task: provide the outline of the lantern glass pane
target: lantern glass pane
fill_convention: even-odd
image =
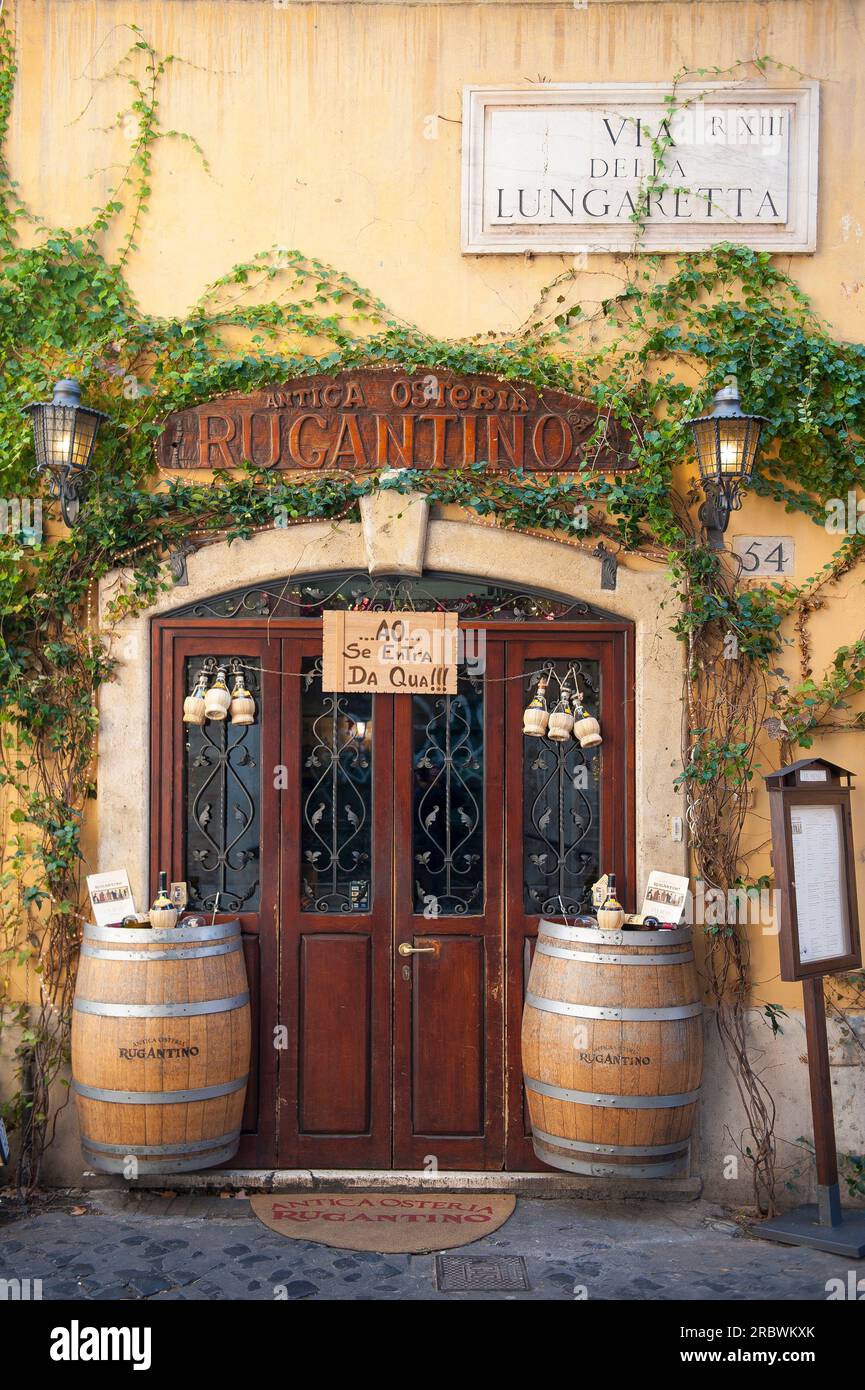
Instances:
[[[99,417],[95,413],[85,410],[79,409],[74,413],[78,416],[74,423],[70,461],[73,468],[82,470],[88,463],[93,450],[99,421]]]
[[[42,416],[45,438],[45,461],[48,467],[67,467],[71,465],[75,438],[75,421],[77,412],[75,407],[49,405],[43,408]]]
[[[742,472],[745,480],[749,479],[753,471],[760,444],[762,429],[762,421],[758,419],[748,420],[749,428],[743,454]]]
[[[743,417],[728,417],[718,419],[718,453],[719,473],[721,477],[741,477],[745,470],[744,463],[746,458],[750,421]]]
[[[718,466],[716,450],[717,437],[716,426],[716,421],[711,419],[693,421],[693,430],[697,460],[702,481],[714,481],[718,475]]]

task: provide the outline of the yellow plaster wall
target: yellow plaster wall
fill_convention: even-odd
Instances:
[[[114,115],[129,99],[123,80],[111,72],[133,37],[127,26],[138,23],[160,54],[178,55],[162,86],[163,123],[196,136],[212,165],[209,175],[188,143],[164,142],[156,152],[151,209],[128,273],[145,310],[179,314],[229,265],[273,244],[298,248],[336,264],[382,297],[396,313],[441,336],[514,329],[529,315],[543,285],[574,262],[567,256],[462,257],[459,247],[460,101],[464,84],[552,81],[662,81],[683,67],[722,67],[754,54],[768,54],[822,83],[818,253],[785,258],[795,277],[842,336],[863,339],[865,190],[854,144],[865,125],[865,87],[860,76],[865,7],[861,0],[614,0],[590,0],[585,9],[539,0],[476,3],[286,3],[278,0],[58,0],[6,0],[16,22],[20,73],[8,155],[26,201],[50,222],[85,222],[129,155],[130,143]],[[799,580],[829,559],[838,539],[764,501],[750,498],[731,532],[791,534],[797,543]],[[861,572],[855,572],[829,593],[827,607],[813,621],[815,669],[865,627]],[[799,990],[779,983],[775,941],[753,930],[753,970],[758,997],[795,1006]],[[599,255],[576,283],[586,300],[600,299],[615,283],[616,259]],[[863,769],[861,736],[841,734],[821,739],[818,749],[842,764]],[[755,847],[769,836],[760,794],[747,833]],[[854,799],[854,823],[865,845],[865,777]],[[860,851],[860,893],[865,903],[865,851]],[[796,673],[793,648],[785,663]]]

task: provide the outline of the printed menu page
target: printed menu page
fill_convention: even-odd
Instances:
[[[817,805],[792,805],[790,809],[800,959],[804,964],[844,955],[850,951],[849,924],[843,844],[842,808],[837,805]]]

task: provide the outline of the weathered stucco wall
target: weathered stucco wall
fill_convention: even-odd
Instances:
[[[10,161],[28,202],[49,219],[81,223],[107,191],[129,149],[123,122],[106,132],[129,97],[121,77],[110,74],[140,25],[159,53],[178,55],[164,82],[161,113],[165,126],[194,134],[212,164],[209,174],[187,142],[166,141],[156,150],[151,208],[128,273],[144,308],[178,314],[232,264],[272,245],[294,247],[332,262],[380,295],[397,313],[442,336],[515,328],[526,320],[543,287],[574,259],[559,255],[463,257],[459,243],[460,101],[463,84],[553,81],[660,81],[684,67],[724,66],[754,54],[766,54],[822,82],[818,253],[787,258],[794,274],[842,336],[865,337],[865,275],[862,270],[865,185],[850,175],[849,134],[865,125],[865,89],[857,80],[865,16],[862,0],[722,0],[570,4],[418,4],[285,3],[275,0],[17,0],[19,98],[14,106]],[[760,499],[748,498],[730,532],[790,534],[797,540],[797,578],[814,573],[832,554],[838,539]],[[861,581],[855,575],[840,586],[813,623],[815,667],[865,626]],[[765,999],[793,1005],[800,991],[778,982],[776,942],[754,929],[754,976]],[[596,301],[615,286],[615,258],[596,255],[577,281],[577,291]],[[826,755],[855,767],[860,757],[856,737],[837,735],[820,741]],[[756,848],[766,842],[765,806],[759,790],[748,842]],[[865,781],[855,797],[855,815],[865,834]],[[859,889],[865,902],[865,861]]]
[[[128,274],[143,307],[156,313],[178,314],[233,263],[269,246],[295,247],[333,263],[381,296],[397,314],[443,336],[516,328],[528,318],[544,286],[574,261],[565,255],[462,257],[459,243],[461,90],[468,83],[534,84],[545,81],[662,81],[683,68],[724,66],[763,53],[822,83],[818,251],[785,262],[841,336],[865,338],[865,186],[851,159],[851,137],[865,126],[865,85],[860,81],[865,8],[861,0],[590,0],[586,8],[543,0],[424,3],[290,3],[280,0],[6,0],[16,20],[20,70],[8,154],[27,203],[52,222],[82,223],[106,193],[130,149],[125,120],[114,121],[130,95],[114,66],[134,37],[128,26],[137,23],[160,54],[177,54],[161,91],[163,124],[194,135],[212,164],[209,174],[188,142],[165,141],[156,149],[151,206]],[[731,525],[731,534],[783,533],[796,539],[798,580],[815,572],[833,553],[839,539],[765,502],[750,497]],[[815,670],[865,627],[862,579],[856,571],[827,596],[826,608],[812,619]],[[779,981],[775,938],[758,926],[750,928],[755,999],[799,1007],[800,990]],[[599,300],[617,285],[616,259],[597,255],[575,282],[585,300]],[[805,1096],[797,1022],[785,1043],[766,1042],[791,1079],[788,1091]],[[861,736],[839,734],[819,739],[819,750],[842,764],[863,769]],[[747,833],[756,871],[766,868],[766,801],[758,787]],[[854,825],[865,846],[865,776],[854,796]],[[727,1110],[708,1122],[715,1153]],[[864,849],[858,863],[860,898],[865,903]],[[795,648],[784,663],[797,672]],[[712,1082],[715,1109],[722,1083]]]

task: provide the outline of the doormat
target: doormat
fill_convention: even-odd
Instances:
[[[419,1253],[453,1248],[470,1243],[501,1227],[514,1211],[516,1198],[513,1194],[430,1193],[337,1191],[316,1193],[296,1192],[251,1196],[250,1203],[254,1214],[269,1228],[291,1238],[320,1243],[335,1248],[385,1253]]]

